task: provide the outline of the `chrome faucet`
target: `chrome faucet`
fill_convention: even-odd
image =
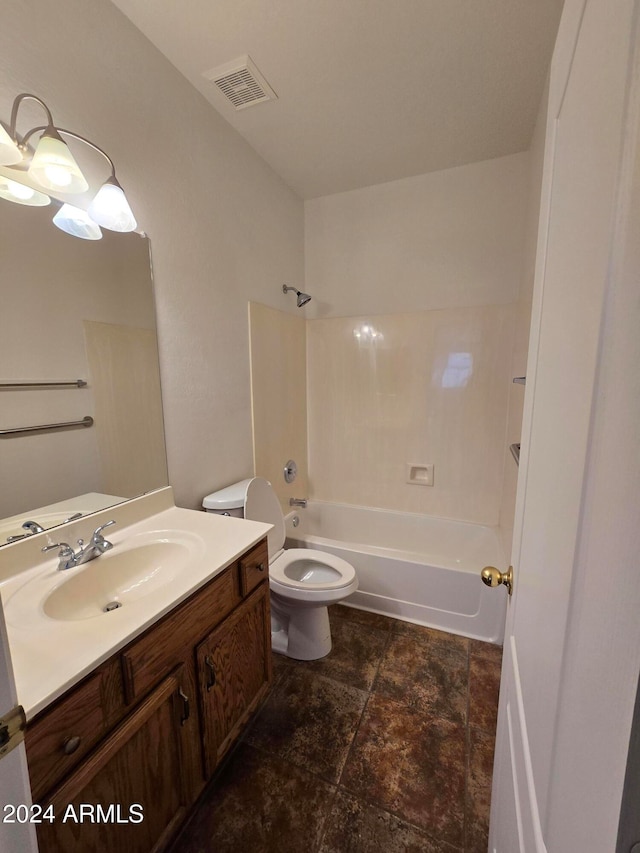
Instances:
[[[306,508],[307,504],[307,499],[291,498],[289,500],[289,505],[292,507],[297,507]]]
[[[8,543],[20,540],[32,535],[43,532],[45,528],[35,521],[31,520],[27,520],[20,526],[26,531],[24,534],[9,536],[6,540]]]
[[[40,550],[44,553],[57,548],[59,560],[58,570],[64,570],[79,566],[94,559],[112,548],[114,544],[102,537],[102,530],[116,523],[115,519],[101,525],[94,532],[89,542],[86,546],[83,539],[76,540],[80,550],[76,552],[66,541],[45,546]]]

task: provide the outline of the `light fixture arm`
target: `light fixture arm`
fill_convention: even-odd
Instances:
[[[47,116],[48,126],[54,126],[52,114],[45,102],[41,98],[29,93],[20,93],[14,100],[12,107],[9,132],[14,141],[18,142],[16,127],[19,108],[22,102],[27,99],[35,101],[42,106]]]

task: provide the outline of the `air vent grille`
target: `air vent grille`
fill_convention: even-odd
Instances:
[[[236,111],[270,100],[277,99],[277,96],[252,61],[249,56],[243,56],[231,62],[203,73],[204,77],[212,82]]]

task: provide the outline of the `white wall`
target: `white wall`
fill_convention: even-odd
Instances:
[[[528,156],[527,152],[320,198],[305,202],[305,243],[306,289],[314,298],[307,311],[308,317],[329,317],[392,313],[515,302],[518,298],[528,185]]]
[[[56,3],[19,0],[3,0],[0,33],[0,119],[8,121],[12,100],[19,92],[30,91],[45,99],[51,108],[56,122],[91,138],[113,157],[141,228],[149,234],[152,245],[170,482],[180,505],[197,507],[206,492],[252,473],[252,459],[247,302],[250,298],[293,312],[296,304],[286,304],[280,284],[303,282],[303,204],[113,4],[100,0],[61,0]],[[24,251],[35,251],[25,234]]]

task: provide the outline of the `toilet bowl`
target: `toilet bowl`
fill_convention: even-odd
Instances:
[[[325,656],[331,651],[331,638],[328,611],[328,605],[338,602],[356,591],[358,583],[354,567],[339,557],[312,549],[300,548],[285,549],[285,522],[279,502],[269,482],[263,478],[256,477],[235,484],[206,497],[202,504],[207,511],[223,514],[243,515],[245,518],[272,524],[273,528],[268,535],[269,573],[271,608],[272,647],[274,651],[299,660],[314,660]]]

